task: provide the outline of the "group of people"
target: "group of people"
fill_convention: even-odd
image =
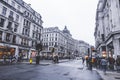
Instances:
[[[54,55],[52,60],[53,60],[54,63],[58,63],[59,62],[59,58],[58,55]],[[36,60],[36,64],[39,64],[40,62],[40,55],[36,55],[35,60]],[[30,56],[29,63],[32,64],[33,60],[32,56],[31,58]]]
[[[103,57],[97,57],[93,58],[89,57],[86,58],[82,58],[83,64],[85,59],[86,60],[86,64],[89,69],[91,69],[93,67],[101,69],[103,69],[103,70],[105,73],[107,69],[112,70],[113,70],[117,69],[115,70],[120,71],[120,58],[118,55],[116,59],[115,59],[112,57],[107,57],[109,58]]]
[[[54,63],[58,63],[59,62],[59,58],[56,54],[54,57],[53,55],[53,61]]]
[[[8,55],[9,54],[5,54],[2,56],[3,60],[3,64],[12,64],[13,62],[16,63],[17,61],[17,59],[15,55],[10,54]]]

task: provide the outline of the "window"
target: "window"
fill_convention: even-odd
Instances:
[[[24,24],[22,25],[26,25],[26,20],[24,18]]]
[[[13,35],[13,43],[16,43],[16,35]]]
[[[27,35],[28,31],[28,29],[25,29],[25,35]]]
[[[10,29],[12,28],[12,22],[8,22],[8,24],[7,28]]]
[[[36,26],[34,24],[34,30],[36,30]]]
[[[51,44],[53,47],[53,42]]]
[[[12,1],[11,5],[15,7],[15,3],[16,2]]]
[[[35,46],[35,43],[36,42],[32,41],[32,47]]]
[[[21,9],[22,8],[18,5],[17,7],[19,11]]]
[[[57,42],[55,42],[55,47],[57,47]]]
[[[2,15],[6,15],[7,9],[7,8],[3,6],[2,13]]]
[[[14,26],[14,32],[17,32],[18,26],[16,23]]]
[[[24,27],[22,33],[24,36],[24,29],[25,31]]]
[[[10,16],[13,17],[13,13],[14,12],[10,11]]]
[[[0,18],[0,27],[3,27],[4,25],[5,20],[2,18]]]
[[[10,33],[6,33],[6,41],[10,42]]]
[[[27,20],[24,19],[24,24],[22,24],[28,27],[32,24]]]
[[[41,34],[41,29],[39,30],[40,32]]]
[[[57,41],[57,38],[55,38],[55,41]]]
[[[36,37],[35,36],[35,33],[33,33],[32,38]]]
[[[16,20],[18,23],[19,19],[19,15],[16,14]]]
[[[29,21],[27,19],[26,24],[26,26],[29,26]]]
[[[29,45],[28,42],[30,42],[26,39],[22,38],[21,44],[24,45]]]
[[[27,14],[28,18],[30,14],[28,12]]]

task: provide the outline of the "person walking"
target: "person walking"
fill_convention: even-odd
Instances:
[[[3,64],[6,64],[7,55],[5,53],[3,56]]]
[[[92,70],[92,66],[93,68],[92,63],[92,57],[89,57],[88,60],[88,69],[91,70]]]
[[[38,54],[36,57],[36,64],[39,64],[40,62],[40,56]]]
[[[104,56],[101,60],[101,64],[104,74],[106,74],[107,66],[108,61],[107,61],[105,57]]]
[[[82,57],[82,63],[84,64],[85,59],[86,58]]]
[[[108,60],[109,64],[109,68],[110,70],[114,70],[115,59],[113,57],[109,57]]]
[[[115,61],[116,63],[116,68],[119,73],[120,69],[120,57],[118,55]]]

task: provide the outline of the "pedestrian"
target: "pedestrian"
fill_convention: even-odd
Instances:
[[[115,61],[116,63],[116,68],[119,73],[120,69],[120,57],[118,55]]]
[[[40,56],[38,54],[36,57],[36,64],[39,64],[40,60]]]
[[[3,64],[6,64],[7,55],[5,53],[3,56]]]
[[[92,57],[89,57],[88,60],[88,69],[91,70],[92,70]]]
[[[58,63],[59,62],[59,58],[58,55],[55,55],[55,63]]]
[[[109,64],[109,68],[110,70],[114,70],[115,59],[113,57],[109,57],[108,60]]]
[[[88,56],[86,56],[85,60],[86,58],[86,65],[88,68],[88,61],[89,63],[88,58]]]
[[[108,61],[107,61],[105,57],[104,56],[101,60],[101,64],[104,74],[106,74],[107,66]]]
[[[82,57],[82,63],[84,64],[85,59],[86,58]]]
[[[13,56],[10,52],[9,55],[9,59],[11,61],[9,61],[11,65],[12,63]]]

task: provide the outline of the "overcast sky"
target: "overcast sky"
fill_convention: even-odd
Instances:
[[[94,37],[95,21],[96,11],[98,0],[22,0],[29,4],[31,4],[31,7],[36,11],[41,14],[42,18],[43,22],[44,20],[43,27],[55,27],[55,26],[59,27],[60,30],[63,30],[65,26],[65,24],[72,35],[73,38],[78,40],[82,40],[92,45],[96,44],[93,42],[95,42]]]

